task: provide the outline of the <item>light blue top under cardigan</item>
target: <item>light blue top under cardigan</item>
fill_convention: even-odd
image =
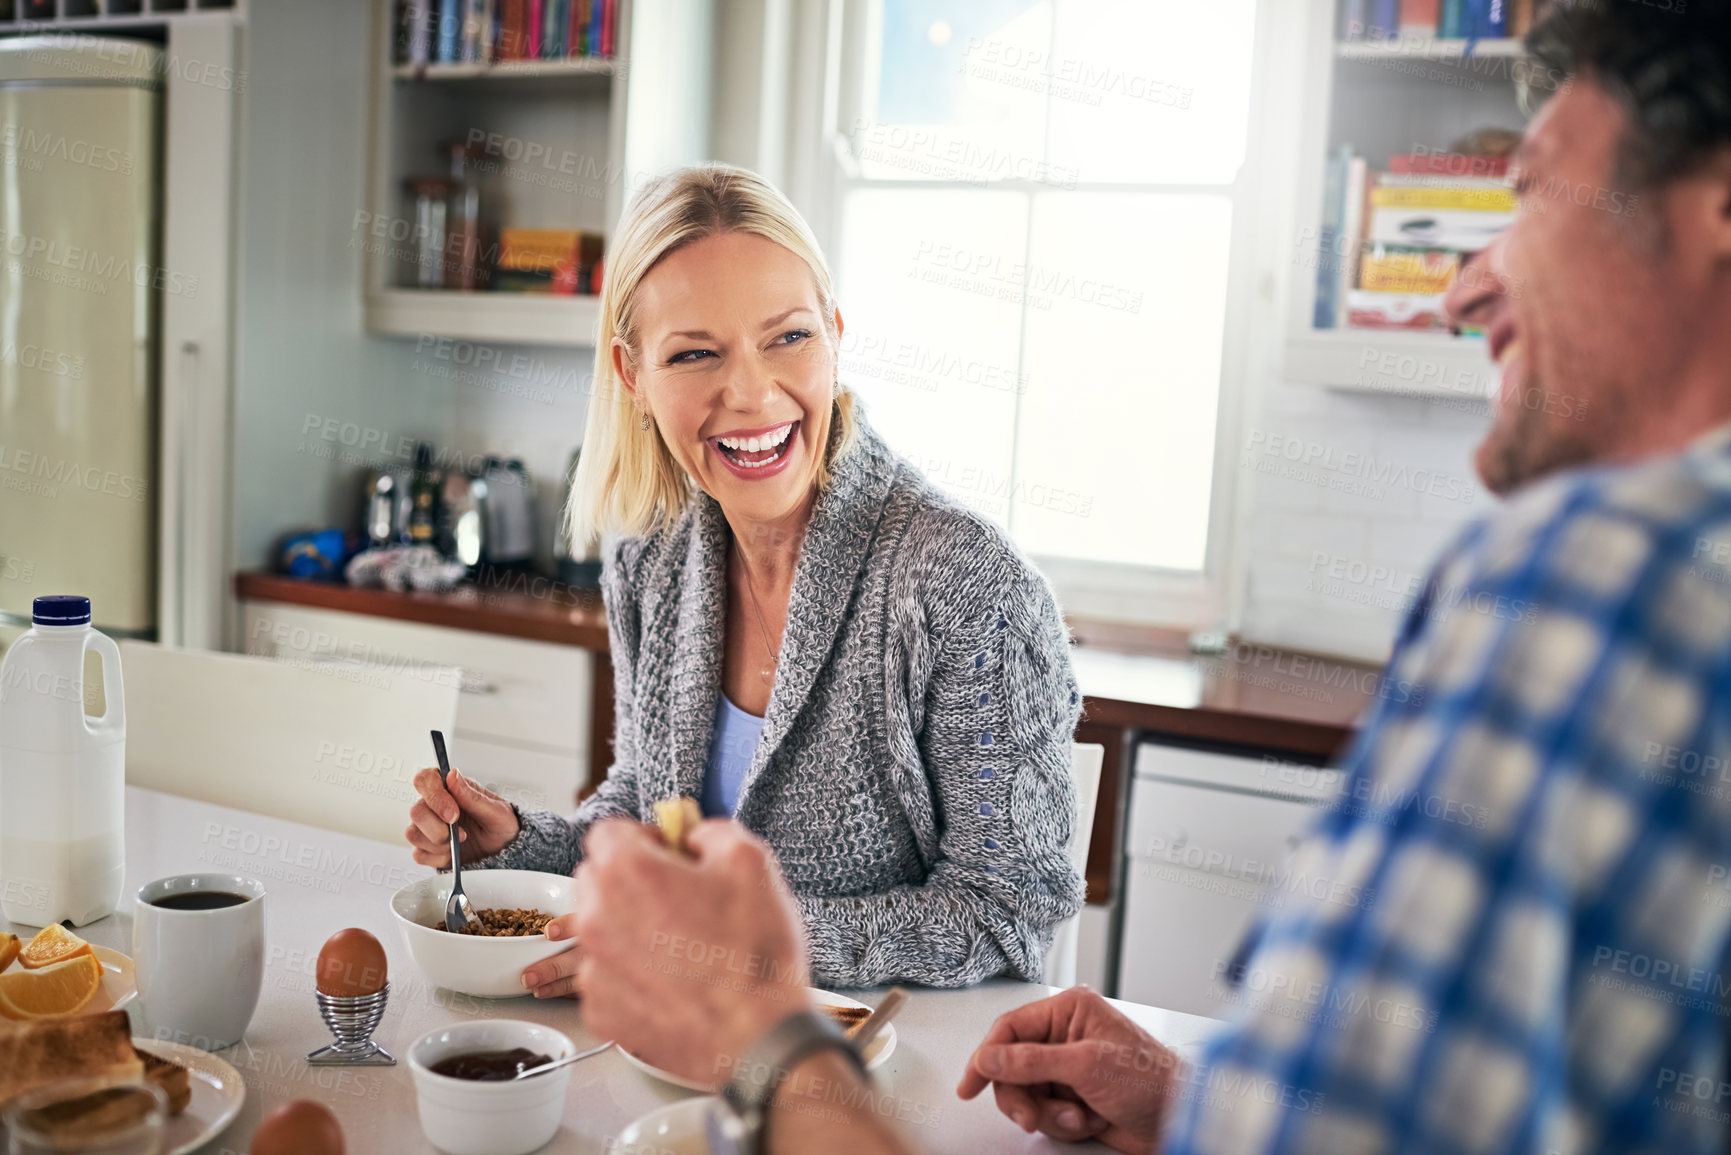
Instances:
[[[764,720],[737,707],[723,694],[718,696],[717,710],[701,792],[701,809],[705,817],[732,817],[761,736]]]

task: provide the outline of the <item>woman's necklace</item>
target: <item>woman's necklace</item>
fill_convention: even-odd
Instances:
[[[759,629],[765,651],[769,658],[770,665],[760,669],[760,676],[766,684],[772,684],[778,657],[776,649],[770,645],[768,634],[754,591],[748,567],[743,556],[735,542],[735,548],[740,560],[744,582]]]

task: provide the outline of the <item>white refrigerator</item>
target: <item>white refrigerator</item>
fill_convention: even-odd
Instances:
[[[89,595],[96,627],[113,636],[150,638],[157,627],[157,345],[161,294],[175,289],[176,273],[160,267],[159,143],[162,96],[162,50],[142,42],[63,34],[0,40],[0,647],[29,623],[31,600],[44,593]]]

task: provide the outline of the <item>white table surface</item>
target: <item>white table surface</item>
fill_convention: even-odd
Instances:
[[[475,1016],[531,1020],[556,1026],[583,1047],[598,1041],[584,1029],[580,1003],[568,1000],[483,1000],[428,986],[415,970],[389,909],[390,895],[404,884],[432,872],[412,863],[408,849],[147,790],[127,789],[127,888],[121,911],[78,932],[94,943],[130,953],[132,895],[147,881],[172,874],[221,870],[255,877],[266,886],[267,962],[261,1001],[242,1042],[220,1054],[241,1071],[249,1091],[242,1113],[201,1155],[244,1155],[263,1112],[289,1099],[314,1099],[330,1107],[343,1125],[351,1155],[435,1152],[420,1131],[405,1053],[413,1041],[433,1029]],[[892,1058],[876,1074],[879,1092],[906,1100],[907,1117],[936,1119],[907,1131],[929,1152],[1101,1151],[1099,1145],[1067,1146],[1025,1134],[997,1112],[988,1093],[966,1104],[953,1094],[967,1057],[997,1014],[1053,993],[1054,987],[997,980],[963,991],[917,989],[895,1024],[900,1038]],[[396,1067],[308,1067],[304,1056],[331,1039],[313,1004],[314,960],[327,936],[349,925],[368,929],[381,940],[389,958],[392,1001],[375,1039],[400,1060]],[[599,1152],[628,1123],[687,1094],[641,1074],[613,1051],[576,1066],[562,1128],[543,1152]],[[1196,1016],[1121,1002],[1124,1011],[1168,1045],[1191,1059],[1216,1023]],[[873,992],[849,992],[875,1004]]]

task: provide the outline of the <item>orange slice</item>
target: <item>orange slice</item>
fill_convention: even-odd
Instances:
[[[89,944],[56,922],[43,928],[24,947],[18,958],[24,968],[33,970],[64,962],[80,956],[95,956]]]
[[[21,948],[21,942],[17,935],[6,933],[0,933],[0,971],[5,971],[19,955]]]
[[[103,970],[99,961],[91,954],[84,954],[63,962],[33,970],[0,974],[0,1014],[15,1020],[34,1020],[69,1016],[84,1008],[93,998],[100,986]]]

